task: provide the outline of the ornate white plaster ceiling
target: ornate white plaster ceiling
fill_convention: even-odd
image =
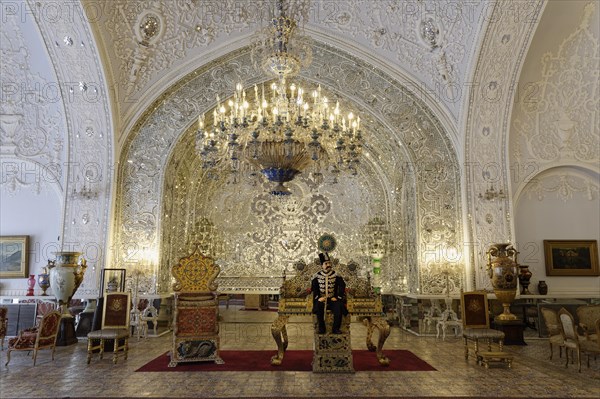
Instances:
[[[438,108],[438,118],[449,120],[455,130],[465,96],[471,61],[489,2],[459,2],[452,0],[325,0],[303,1],[293,0],[292,3],[306,3],[305,31],[319,40],[339,47],[385,70],[423,98],[429,98]],[[105,60],[116,102],[115,106],[120,124],[118,134],[123,135],[147,105],[170,85],[189,72],[222,55],[248,44],[252,35],[267,23],[275,0],[249,1],[245,0],[203,1],[192,0],[170,1],[117,0],[110,1],[82,0],[104,49]],[[149,18],[151,22],[144,31],[138,27]]]

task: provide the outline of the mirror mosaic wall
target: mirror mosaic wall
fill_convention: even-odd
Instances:
[[[331,97],[340,99],[345,108],[364,115],[365,154],[357,176],[342,176],[335,185],[327,175],[320,186],[307,173],[287,184],[294,194],[282,200],[269,195],[270,182],[244,178],[240,184],[228,184],[227,177],[204,173],[194,147],[195,122],[200,114],[212,114],[217,93],[224,99],[239,80],[248,85],[261,84],[263,77],[250,67],[249,50],[243,49],[221,58],[190,74],[161,96],[135,126],[122,153],[119,174],[115,263],[140,261],[140,254],[149,250],[157,253],[158,292],[170,291],[169,265],[191,250],[191,244],[200,238],[206,251],[212,252],[222,266],[221,287],[270,292],[278,290],[283,275],[293,274],[295,261],[311,262],[317,254],[317,239],[321,234],[330,233],[336,237],[338,245],[334,255],[344,261],[356,260],[364,274],[372,272],[373,245],[368,226],[376,221],[384,231],[386,252],[382,258],[381,292],[441,293],[446,287],[447,258],[441,254],[462,241],[458,164],[447,133],[425,105],[398,82],[364,62],[327,45],[314,42],[315,61],[296,80],[321,84]],[[450,276],[452,290],[459,290],[463,283],[463,261],[455,256]]]

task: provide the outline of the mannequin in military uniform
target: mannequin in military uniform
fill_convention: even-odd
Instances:
[[[337,334],[341,333],[340,329],[342,320],[342,316],[348,314],[346,307],[345,283],[343,278],[335,273],[332,267],[331,259],[327,253],[319,253],[319,257],[322,269],[313,276],[311,287],[313,298],[313,313],[316,314],[318,322],[318,334],[326,334],[325,315],[326,305],[333,315],[333,319],[332,333]]]

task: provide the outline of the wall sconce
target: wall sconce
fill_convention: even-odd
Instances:
[[[501,189],[497,191],[495,189],[493,185],[489,185],[491,186],[486,190],[484,194],[481,193],[478,195],[479,199],[483,199],[489,201],[493,201],[496,199],[506,199],[507,197],[503,190]]]
[[[89,200],[94,199],[98,197],[98,193],[93,191],[92,192],[91,185],[92,184],[86,185],[85,179],[82,187],[78,190],[77,189],[77,181],[74,185],[73,191],[71,193],[71,198],[74,199],[78,199]]]

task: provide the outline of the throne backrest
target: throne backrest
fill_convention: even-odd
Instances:
[[[344,278],[346,285],[346,289],[348,296],[355,298],[372,298],[376,297],[369,280],[358,275],[358,265],[352,261],[348,264],[343,264],[337,259],[332,259],[333,267],[337,274]],[[283,298],[294,298],[305,297],[309,292],[314,274],[322,269],[318,258],[311,263],[307,265],[300,263],[303,267],[296,275],[288,279],[285,279],[280,290],[280,296]]]
[[[176,281],[172,287],[175,292],[197,293],[206,292],[215,292],[218,286],[215,280],[220,272],[220,267],[214,263],[212,258],[202,254],[197,246],[191,255],[181,258],[177,264],[172,267],[171,272]]]

